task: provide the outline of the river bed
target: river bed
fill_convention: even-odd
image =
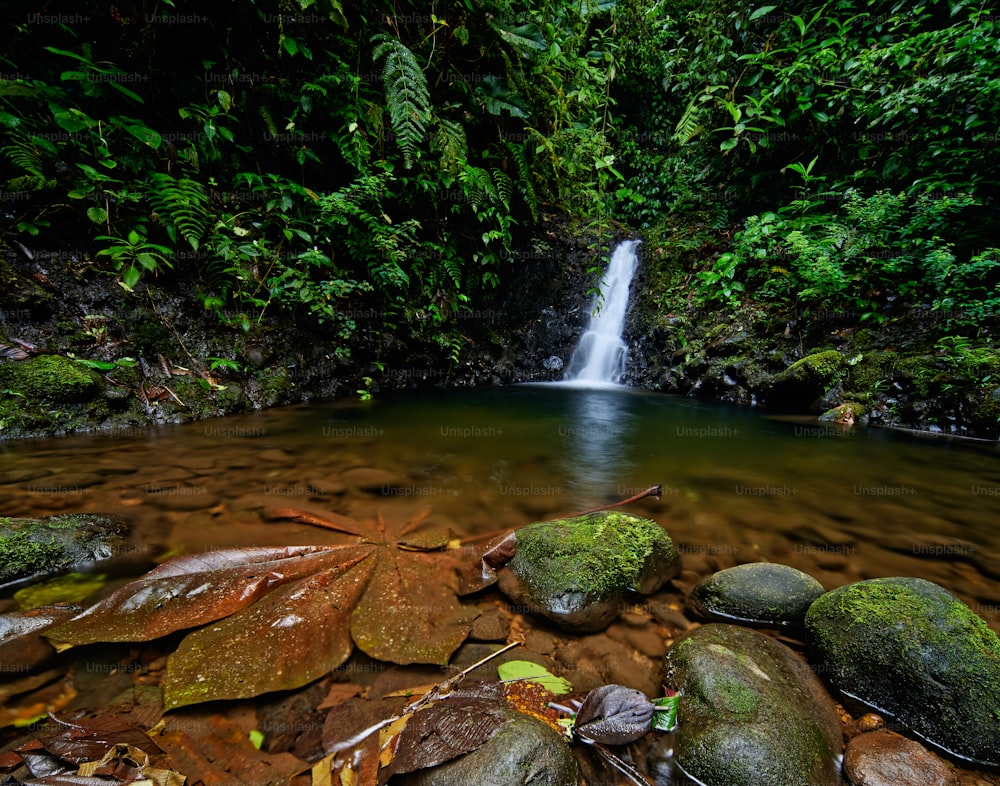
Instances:
[[[780,418],[627,388],[583,388],[559,384],[388,395],[369,402],[342,399],[134,433],[98,434],[0,444],[0,512],[12,516],[41,516],[73,511],[121,513],[135,522],[125,572],[142,571],[165,554],[232,546],[334,542],[339,536],[306,525],[269,521],[260,514],[269,507],[290,506],[369,519],[379,515],[402,521],[430,509],[430,519],[464,537],[572,513],[627,498],[654,484],[662,484],[662,498],[635,503],[628,509],[661,522],[683,551],[686,569],[698,574],[744,562],[764,560],[789,564],[815,575],[828,589],[859,579],[892,575],[920,576],[948,587],[1000,632],[1000,447],[992,443],[924,438],[898,432]]]

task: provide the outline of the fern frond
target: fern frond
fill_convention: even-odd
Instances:
[[[532,216],[533,221],[539,221],[538,201],[534,187],[532,173],[526,157],[523,144],[507,139],[506,146],[514,160],[518,173],[518,187],[527,204]]]
[[[700,123],[702,114],[700,105],[696,96],[688,105],[676,126],[672,139],[680,145],[685,145],[704,130],[704,126]]]
[[[514,186],[513,181],[504,171],[497,169],[493,169],[492,174],[495,185],[495,192],[505,208],[510,212],[510,206],[514,191]]]
[[[153,173],[150,177],[151,187],[147,194],[152,208],[162,219],[167,232],[172,241],[176,242],[178,234],[191,245],[192,249],[196,251],[209,223],[209,199],[200,183],[187,178],[177,179],[166,173]]]
[[[431,112],[431,102],[428,84],[424,73],[412,52],[400,41],[386,34],[379,34],[371,38],[374,44],[373,62],[383,61],[382,76],[390,119],[407,168],[411,168],[419,146],[424,140]]]
[[[269,135],[273,138],[278,137],[279,132],[270,109],[264,105],[259,105],[258,111],[268,131]]]
[[[460,123],[444,119],[437,118],[437,127],[431,139],[431,147],[432,151],[440,154],[439,166],[442,171],[453,174],[458,173],[460,166],[460,162],[464,162],[468,154],[468,147],[465,129]]]
[[[52,145],[44,140],[38,140],[21,133],[14,133],[11,144],[0,148],[0,152],[12,163],[32,176],[36,182],[42,183],[46,182],[45,165],[45,153],[54,154],[54,149]]]

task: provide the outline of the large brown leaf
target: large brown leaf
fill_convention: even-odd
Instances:
[[[164,692],[164,702],[167,709],[217,698],[246,698],[265,692],[295,688],[322,676],[344,663],[353,651],[349,622],[351,611],[366,588],[373,566],[370,547],[350,547],[357,555],[339,565],[278,588],[253,605],[213,625],[189,634],[170,658]]]
[[[325,520],[311,512],[282,509],[265,512],[268,518],[286,518],[338,530],[360,541],[352,545],[222,550],[176,558],[123,587],[83,613],[44,632],[47,638],[72,645],[103,641],[144,641],[180,630],[214,623],[188,635],[168,661],[164,703],[170,708],[216,699],[242,698],[302,686],[344,663],[355,644],[372,657],[402,663],[445,664],[466,637],[479,611],[462,603],[457,596],[486,587],[496,579],[494,569],[510,557],[493,542],[471,548],[439,533],[429,535],[418,531],[424,515],[397,527],[387,527],[381,516],[367,527],[340,515]]]
[[[271,547],[220,550],[177,557],[155,568],[140,578],[120,588],[105,599],[67,622],[49,629],[45,635],[54,641],[75,644],[120,641],[148,641],[176,631],[208,623],[228,616],[250,605],[278,586],[321,569],[336,565],[344,547],[326,546]]]

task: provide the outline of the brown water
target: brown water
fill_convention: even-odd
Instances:
[[[1000,448],[995,444],[926,439],[884,430],[849,429],[707,405],[679,398],[628,390],[586,390],[560,386],[518,386],[499,389],[402,394],[367,401],[328,402],[134,433],[0,443],[0,515],[40,516],[73,511],[118,512],[136,522],[128,569],[136,573],[167,552],[230,546],[333,542],[337,536],[309,526],[268,521],[260,514],[269,507],[291,506],[367,519],[381,511],[387,520],[404,520],[430,507],[434,521],[469,535],[572,513],[629,496],[653,484],[663,484],[663,498],[634,504],[628,509],[661,522],[684,552],[686,568],[701,574],[742,562],[761,560],[788,563],[814,574],[827,588],[875,576],[910,575],[935,580],[958,595],[1000,632]]]

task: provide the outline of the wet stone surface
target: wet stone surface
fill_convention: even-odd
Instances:
[[[688,602],[695,614],[701,619],[713,621],[728,621],[760,626],[801,628],[808,608],[825,590],[816,579],[790,566],[770,563],[750,563],[722,570],[702,580],[692,589]]]

